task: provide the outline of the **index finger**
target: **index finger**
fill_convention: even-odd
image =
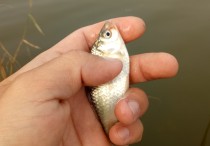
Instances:
[[[54,46],[52,47],[53,51],[56,51],[62,53],[68,52],[68,51],[73,49],[76,50],[78,49],[81,50],[89,51],[89,48],[91,48],[96,39],[97,38],[100,31],[100,30],[104,24],[104,21],[91,25],[87,26],[77,30],[62,40]],[[129,42],[136,39],[142,35],[144,33],[145,29],[145,24],[143,20],[137,17],[130,16],[128,17],[124,17],[116,18],[109,20],[111,21],[115,24],[116,24],[121,34],[123,39],[125,42]]]

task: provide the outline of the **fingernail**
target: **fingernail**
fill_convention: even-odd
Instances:
[[[104,57],[102,58],[108,61],[112,61],[114,62],[117,61],[121,61],[119,59],[107,57]]]
[[[128,140],[130,133],[128,129],[124,127],[120,127],[117,131],[119,137],[125,141],[126,141],[127,138]]]
[[[134,118],[138,117],[140,110],[139,105],[136,101],[132,100],[129,100],[128,103],[128,105],[130,109],[134,116]]]
[[[119,65],[119,63],[122,67],[122,61],[118,59],[115,58],[105,57],[103,59],[112,63],[112,64],[116,64]]]

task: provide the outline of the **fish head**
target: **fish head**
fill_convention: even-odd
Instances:
[[[92,54],[104,57],[113,58],[117,58],[121,60],[126,54],[127,56],[127,50],[125,46],[125,44],[120,34],[120,33],[115,25],[109,21],[106,21],[104,25],[101,30],[98,38],[94,44],[91,51]]]

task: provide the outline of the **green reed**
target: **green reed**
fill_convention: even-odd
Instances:
[[[0,51],[4,53],[1,53],[0,56],[0,81],[6,78],[12,74],[19,68],[21,67],[21,66],[17,59],[19,55],[21,49],[25,47],[24,46],[35,49],[39,49],[41,48],[37,45],[36,45],[27,39],[27,34],[28,26],[29,28],[28,22],[32,22],[33,25],[36,29],[41,35],[45,35],[43,31],[33,15],[31,10],[33,6],[33,0],[28,0],[28,13],[27,17],[23,31],[22,35],[20,36],[20,40],[18,43],[18,44],[13,53],[12,53],[9,51],[10,49],[6,47],[6,46],[0,39]]]

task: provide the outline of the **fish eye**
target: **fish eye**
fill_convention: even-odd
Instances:
[[[108,37],[112,34],[108,31],[106,33],[107,38]]]
[[[111,31],[107,30],[108,31],[105,31],[103,35],[104,37],[104,38],[108,39],[111,38],[111,34],[112,36]]]

